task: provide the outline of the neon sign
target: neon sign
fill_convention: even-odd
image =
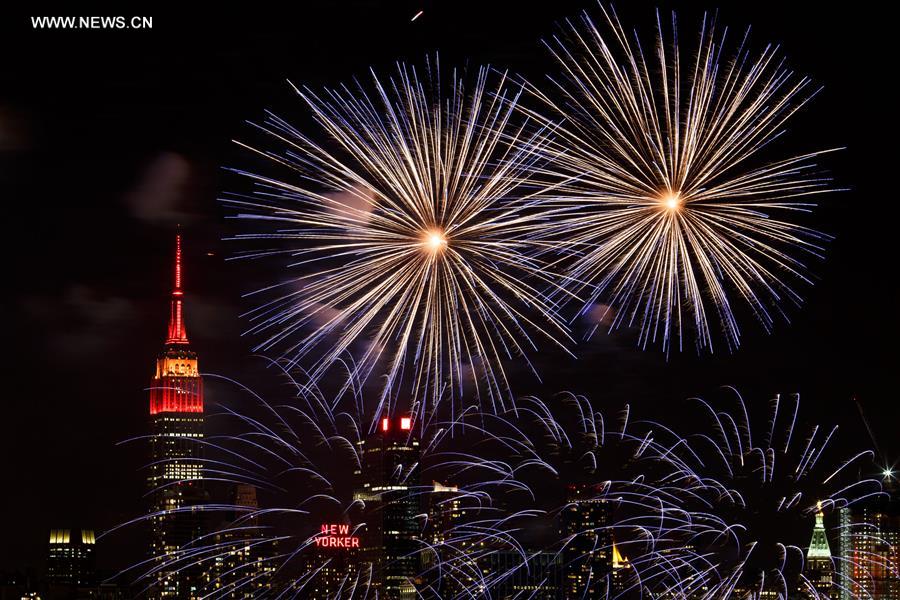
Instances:
[[[350,535],[349,525],[341,524],[322,524],[320,533],[314,539],[316,546],[322,548],[360,548],[360,541],[359,537]]]

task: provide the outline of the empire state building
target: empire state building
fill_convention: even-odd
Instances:
[[[195,598],[203,585],[202,570],[191,561],[191,543],[205,533],[202,508],[207,496],[203,484],[203,461],[202,454],[204,415],[203,381],[199,373],[197,355],[190,347],[183,315],[182,263],[181,236],[176,238],[174,269],[174,286],[171,293],[168,332],[162,352],[158,355],[149,393],[150,435],[150,461],[148,478],[151,534],[150,552],[153,559],[153,585],[149,592],[150,598]]]

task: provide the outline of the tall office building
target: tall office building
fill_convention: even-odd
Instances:
[[[214,598],[257,598],[265,595],[271,586],[271,579],[276,569],[265,555],[273,553],[275,549],[270,542],[265,541],[257,513],[259,506],[256,487],[249,484],[235,484],[233,491],[233,505],[235,509],[230,515],[228,520],[219,527],[215,535],[216,552],[208,562],[210,567],[208,591]]]
[[[309,548],[305,554],[303,568],[304,575],[291,582],[292,587],[300,597],[319,598],[337,600],[347,597],[352,598],[354,593],[359,593],[356,587],[360,579],[360,572],[356,567],[355,560],[350,557],[350,553],[340,552],[329,552],[319,548]],[[367,581],[368,571],[364,568],[361,575],[363,581]]]
[[[565,597],[578,598],[590,598],[603,596],[608,584],[608,577],[612,572],[612,552],[613,542],[609,527],[611,520],[611,503],[603,494],[602,486],[584,483],[572,483],[567,486],[566,504],[560,515],[560,534],[567,544],[562,554],[563,564],[563,582]]]
[[[47,581],[50,586],[88,587],[96,585],[95,544],[95,535],[93,530],[85,529],[52,529],[50,533],[47,566]]]
[[[861,598],[871,598],[875,600],[900,600],[900,522],[900,500],[888,479],[886,485],[887,497],[872,498],[841,510],[840,515],[841,527],[839,539],[843,567],[841,569],[841,584],[848,589],[841,592],[840,599]]]
[[[204,533],[204,513],[197,506],[204,504],[202,445],[204,417],[203,383],[198,370],[197,354],[190,348],[183,315],[182,260],[181,236],[176,236],[174,286],[171,293],[168,332],[163,349],[157,358],[149,396],[150,430],[150,461],[148,479],[150,503],[151,556],[157,559],[155,583],[149,594],[151,598],[194,598],[204,584],[201,565],[193,565],[189,555],[189,544]]]
[[[802,582],[799,591],[802,596],[818,599],[837,597],[834,581],[833,559],[824,524],[824,514],[821,509],[821,502],[815,516],[815,522],[811,539],[807,552]]]
[[[852,574],[852,566],[849,560],[846,560],[852,552],[852,542],[853,532],[851,522],[851,509],[848,507],[843,507],[838,512],[838,518],[839,522],[838,531],[838,553],[841,558],[836,570],[837,579],[840,586],[840,590],[838,594],[840,600],[852,600],[852,595],[853,591],[850,585]]]
[[[357,485],[354,498],[365,503],[365,525],[360,532],[361,544],[359,555],[364,569],[368,565],[373,571],[373,593],[386,600],[404,600],[416,598],[415,579],[421,570],[420,557],[421,544],[418,538],[420,532],[419,471],[420,446],[412,427],[412,418],[406,417],[393,419],[385,417],[381,420],[377,432],[360,442],[361,468],[356,471]]]
[[[457,486],[434,482],[427,494],[427,522],[422,535],[426,543],[422,558],[422,568],[425,587],[438,598],[462,597],[468,594],[476,596],[484,592],[485,578],[490,573],[491,565],[488,555],[492,554],[485,537],[477,533],[482,525],[473,522],[481,521],[481,503],[466,492],[461,492]]]

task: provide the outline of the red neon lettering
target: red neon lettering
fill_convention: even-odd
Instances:
[[[328,548],[360,548],[360,541],[358,537],[350,535],[350,524],[322,524],[320,528],[320,534],[315,537],[314,541],[317,547]]]

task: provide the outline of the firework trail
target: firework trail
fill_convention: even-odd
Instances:
[[[222,524],[168,556],[135,565],[129,575],[150,590],[161,573],[208,573],[208,584],[198,595],[209,600],[239,596],[277,598],[365,598],[384,593],[385,581],[399,577],[410,590],[425,598],[502,597],[526,580],[529,585],[558,586],[563,574],[577,571],[583,578],[566,580],[566,597],[629,597],[635,593],[688,594],[710,578],[711,560],[695,552],[689,542],[712,527],[721,532],[727,525],[704,513],[693,514],[684,507],[705,502],[691,479],[679,476],[686,468],[679,457],[654,441],[653,432],[632,425],[629,408],[610,423],[585,398],[566,394],[550,405],[535,398],[522,398],[516,410],[479,412],[474,406],[448,420],[433,419],[424,430],[402,419],[386,418],[383,431],[367,433],[373,415],[356,413],[360,398],[343,399],[339,407],[312,383],[300,384],[284,371],[296,397],[277,405],[231,380],[205,375],[210,381],[223,379],[249,398],[241,414],[227,409],[217,417],[217,429],[237,432],[197,440],[206,450],[203,485],[254,486],[267,500],[254,507],[235,502],[183,506],[184,514],[203,513]],[[378,523],[382,518],[403,532],[391,546],[403,550],[389,561],[379,556]],[[337,523],[343,550],[323,545],[322,523]],[[372,456],[398,457],[383,463],[372,463]]]
[[[842,557],[838,544],[829,549],[827,538],[857,547],[875,547],[877,533],[871,529],[841,522],[841,514],[853,506],[874,500],[883,495],[879,480],[858,478],[855,470],[867,467],[874,454],[866,450],[844,459],[832,445],[839,427],[801,426],[799,396],[773,398],[763,421],[753,421],[751,408],[733,389],[733,410],[722,410],[705,401],[697,399],[710,428],[682,437],[656,423],[657,443],[670,449],[662,453],[684,468],[672,484],[687,487],[706,500],[703,507],[691,512],[697,521],[693,546],[698,553],[715,557],[717,568],[706,580],[701,599],[757,597],[768,592],[786,598],[798,590],[806,596],[827,598],[846,591],[858,598],[865,584],[855,578],[875,570],[895,569],[876,554],[851,553]],[[822,589],[807,576],[813,558],[825,559],[832,574],[830,589]],[[824,526],[831,525],[819,556],[812,556],[810,537],[815,521]],[[706,528],[701,525],[703,509],[713,518]]]
[[[811,197],[828,190],[828,180],[817,174],[815,161],[825,150],[770,160],[768,147],[782,135],[785,123],[817,93],[808,79],[789,71],[773,45],[753,55],[744,36],[729,55],[728,31],[718,34],[713,20],[704,18],[694,58],[682,60],[674,13],[669,37],[658,14],[656,47],[648,57],[637,35],[630,36],[613,10],[603,7],[600,27],[585,13],[576,22],[566,21],[562,34],[546,42],[562,76],[551,79],[550,89],[529,86],[546,111],[561,123],[555,131],[553,168],[544,173],[558,183],[549,204],[568,209],[567,216],[553,223],[569,251],[575,254],[567,286],[586,301],[584,312],[598,302],[611,307],[611,327],[638,326],[641,347],[658,344],[667,352],[692,338],[698,350],[712,348],[719,328],[729,350],[738,347],[742,335],[737,314],[750,311],[768,332],[786,303],[801,304],[796,283],[811,283],[804,258],[821,257],[824,235],[795,222],[793,218],[814,208]],[[540,114],[526,108],[527,112],[540,120]]]
[[[294,88],[328,141],[316,141],[273,113],[257,126],[268,144],[255,147],[240,143],[265,159],[266,173],[234,170],[254,183],[252,195],[228,195],[223,202],[260,229],[237,237],[283,245],[246,253],[247,258],[290,256],[290,268],[300,275],[260,291],[269,298],[251,312],[251,333],[263,336],[256,350],[277,352],[297,364],[307,364],[314,382],[332,369],[349,365],[348,386],[379,378],[384,383],[374,415],[392,411],[401,392],[424,413],[446,397],[457,407],[464,393],[499,410],[512,400],[504,360],[527,357],[541,339],[561,347],[568,336],[559,316],[540,290],[556,287],[555,279],[533,255],[549,246],[539,240],[552,211],[539,210],[529,196],[534,193],[531,177],[547,143],[542,127],[534,127],[515,109],[522,90],[510,88],[506,77],[481,68],[470,87],[455,73],[442,83],[437,66],[428,65],[426,77],[402,63],[387,80],[373,74],[371,84],[314,92],[307,88]]]
[[[656,443],[651,429],[638,430],[630,421],[630,408],[626,406],[618,419],[607,420],[586,397],[565,393],[548,404],[533,396],[520,399],[516,408],[500,414],[479,415],[476,435],[476,453],[443,452],[434,456],[436,466],[458,465],[466,471],[477,457],[496,456],[509,470],[508,485],[500,514],[455,527],[447,540],[428,549],[440,557],[431,571],[424,571],[424,580],[437,571],[449,580],[450,593],[435,583],[439,597],[465,598],[502,597],[516,589],[539,589],[568,598],[633,597],[640,594],[681,596],[690,594],[708,579],[711,561],[695,552],[689,542],[715,522],[704,514],[698,519],[683,507],[704,502],[690,489],[680,485],[684,465]],[[515,537],[515,547],[476,535],[484,524]]]

